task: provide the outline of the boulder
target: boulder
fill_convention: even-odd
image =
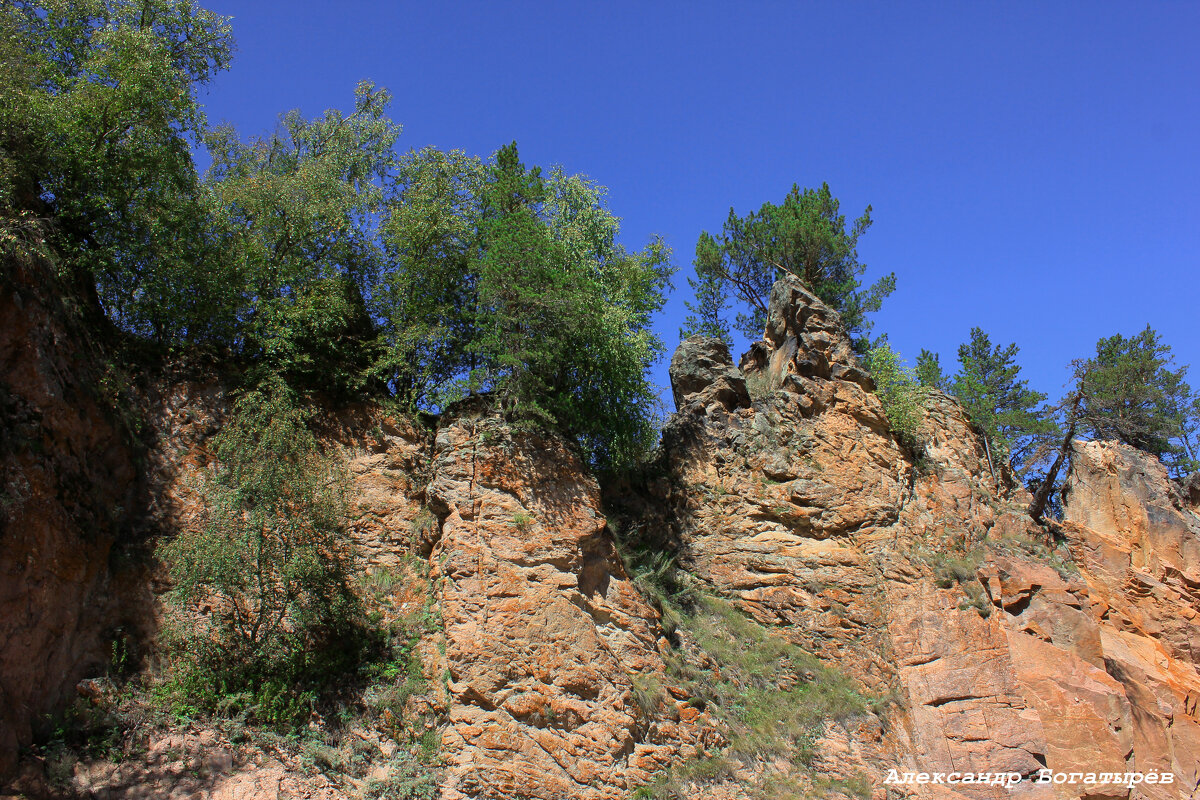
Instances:
[[[700,336],[692,336],[682,342],[676,350],[671,361],[669,372],[676,408],[680,411],[689,406],[703,408],[715,402],[727,410],[749,406],[751,402],[743,375],[734,365],[727,345],[719,339]]]

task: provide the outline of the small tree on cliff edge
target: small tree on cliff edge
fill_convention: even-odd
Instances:
[[[1148,325],[1140,334],[1127,338],[1119,334],[1099,340],[1095,357],[1084,363],[1078,382],[1082,398],[1081,419],[1088,433],[1096,439],[1114,439],[1159,457],[1177,475],[1196,469],[1195,425],[1198,399],[1184,379],[1188,368],[1170,369],[1174,359],[1169,346],[1161,342],[1159,334]]]
[[[696,246],[695,279],[688,279],[697,301],[687,305],[693,313],[685,321],[683,335],[698,333],[728,339],[729,327],[725,319],[725,297],[731,292],[747,311],[736,314],[735,329],[752,339],[759,339],[765,326],[769,294],[774,282],[785,274],[797,275],[808,289],[841,314],[843,324],[860,352],[865,352],[871,323],[867,318],[895,288],[895,274],[889,274],[864,291],[860,279],[867,267],[858,260],[857,241],[872,223],[870,206],[849,227],[826,183],[817,190],[793,187],[781,205],[766,203],[757,211],[740,218],[731,210],[719,238],[703,231]]]
[[[947,391],[949,382],[942,369],[939,355],[927,349],[922,349],[918,355],[916,363],[915,374],[920,384],[928,389],[936,389],[942,391]]]
[[[205,526],[184,530],[157,550],[176,584],[168,598],[167,651],[176,667],[173,671],[178,701],[204,711],[215,711],[224,696],[248,695],[251,705],[245,709],[260,722],[281,723],[299,720],[333,676],[344,675],[361,652],[362,607],[350,586],[355,563],[345,526],[345,478],[333,461],[325,456],[308,426],[309,415],[282,380],[272,379],[240,397],[229,421],[213,441],[218,464],[205,488],[208,520]]]
[[[1038,407],[1047,398],[1044,394],[1028,388],[1027,381],[1018,379],[1020,368],[1015,359],[1019,349],[1015,343],[1006,346],[992,345],[988,336],[981,328],[971,329],[969,342],[959,346],[958,354],[960,369],[952,382],[953,393],[963,404],[971,418],[983,431],[989,462],[1002,454],[1008,456],[1014,468],[1021,469],[1030,453],[1035,437],[1053,431],[1054,425]]]
[[[1148,325],[1140,334],[1127,338],[1119,334],[1098,340],[1095,357],[1075,362],[1074,386],[1057,408],[1064,433],[1052,463],[1036,490],[1030,516],[1041,519],[1056,487],[1059,473],[1070,456],[1072,444],[1078,431],[1094,439],[1112,439],[1160,457],[1170,474],[1179,477],[1200,467],[1197,457],[1197,435],[1200,430],[1200,396],[1195,395],[1184,379],[1188,367],[1171,369],[1174,359],[1169,346],[1161,342],[1159,334]]]
[[[486,172],[480,226],[481,255],[474,263],[476,334],[464,349],[478,364],[474,371],[480,387],[493,391],[509,419],[556,427],[581,445],[592,464],[602,469],[633,463],[652,447],[655,435],[651,413],[657,397],[646,371],[663,350],[662,341],[650,330],[650,319],[662,307],[672,271],[668,249],[657,239],[639,252],[629,252],[617,242],[618,221],[602,204],[603,189],[582,178],[554,169],[547,175],[520,162],[515,142],[499,150]]]

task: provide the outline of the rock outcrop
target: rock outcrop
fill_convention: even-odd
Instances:
[[[96,352],[80,322],[60,298],[51,266],[34,259],[9,258],[0,277],[0,458],[0,752],[0,777],[14,769],[19,747],[30,744],[34,731],[73,697],[76,682],[102,668],[121,636],[120,583],[112,578],[138,502],[133,451],[113,411],[101,399]]]
[[[443,800],[616,800],[686,762],[705,764],[732,740],[725,720],[691,689],[722,678],[720,666],[664,621],[631,579],[605,514],[618,511],[670,547],[693,590],[716,598],[847,678],[872,703],[819,723],[800,758],[737,755],[720,769],[681,771],[685,794],[721,800],[803,792],[814,796],[1088,798],[1199,798],[1200,777],[1200,523],[1197,482],[1172,483],[1156,460],[1127,448],[1092,441],[1074,449],[1063,522],[1044,528],[1028,520],[1028,495],[985,451],[981,438],[955,399],[932,392],[916,449],[892,435],[886,414],[835,313],[793,279],[774,286],[766,334],[736,365],[718,340],[689,338],[671,360],[676,413],[665,426],[661,460],[639,479],[601,489],[570,442],[508,425],[476,398],[428,424],[366,405],[333,411],[321,418],[321,436],[344,454],[356,490],[349,528],[368,573],[429,575],[402,591],[432,620],[418,646],[429,689],[414,699],[441,740]],[[217,381],[167,381],[144,400],[149,448],[140,480],[115,426],[80,383],[86,371],[55,360],[67,336],[33,293],[15,283],[0,300],[5,317],[22,322],[0,340],[7,385],[4,403],[5,548],[0,554],[0,757],[10,764],[34,717],[52,709],[90,669],[97,675],[121,604],[107,563],[120,529],[100,511],[122,502],[160,532],[204,523],[196,475],[212,461],[208,440],[221,426],[228,400]],[[297,759],[257,754],[200,729],[181,741],[155,738],[144,765],[79,764],[74,788],[106,796],[152,796],[194,762],[209,765],[205,778],[180,776],[182,792],[256,799],[301,793],[330,799],[362,795],[366,781],[307,775]],[[884,783],[890,772],[1007,772],[1024,777],[1014,787]],[[1170,774],[1171,783],[1085,782],[1088,773]],[[817,670],[800,667],[778,689],[821,679]],[[1042,769],[1080,777],[1069,783],[1036,783]]]
[[[669,373],[676,407],[680,410],[690,406],[702,408],[713,402],[719,403],[726,411],[750,405],[750,398],[742,372],[735,367],[726,344],[722,340],[700,336],[692,336],[681,343],[673,356]]]
[[[819,763],[839,774],[864,773],[880,798],[889,791],[921,796],[951,792],[1077,797],[1193,797],[1197,786],[1195,616],[1196,516],[1155,460],[1090,442],[1076,453],[1067,511],[1067,544],[1052,550],[1046,543],[1051,534],[1027,520],[1025,494],[1004,474],[993,474],[979,437],[956,402],[935,392],[929,401],[919,455],[891,437],[884,413],[832,312],[793,281],[775,286],[767,335],[741,361],[749,383],[761,390],[751,408],[707,404],[702,415],[677,415],[664,433],[666,456],[675,486],[677,536],[689,570],[755,618],[854,676],[867,691],[902,697],[882,727],[839,756],[828,734]],[[1027,776],[1014,790],[882,785],[887,771],[1005,771]],[[1059,772],[1163,771],[1176,776],[1171,786],[1049,785],[1029,781],[1043,767]]]
[[[632,689],[638,677],[665,680],[656,614],[627,578],[601,512],[599,487],[571,448],[555,437],[513,431],[493,416],[464,413],[438,429],[428,501],[442,523],[431,557],[445,632],[450,709],[442,747],[450,764],[443,798],[578,798],[590,800],[625,797],[696,739],[695,727],[674,719],[652,717],[635,702]]]

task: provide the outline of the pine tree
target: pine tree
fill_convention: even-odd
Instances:
[[[1200,430],[1200,399],[1184,380],[1187,368],[1170,369],[1174,359],[1169,346],[1161,342],[1159,334],[1148,325],[1140,334],[1127,338],[1119,334],[1098,340],[1094,357],[1074,362],[1074,386],[1057,407],[1062,431],[1054,460],[1037,488],[1030,510],[1033,519],[1041,520],[1057,486],[1058,474],[1068,460],[1077,432],[1093,438],[1116,440],[1159,457],[1173,476],[1178,477],[1200,468],[1197,458],[1197,435]]]
[[[1078,367],[1078,385],[1082,400],[1080,419],[1085,431],[1094,438],[1117,440],[1161,458],[1174,473],[1183,473],[1196,467],[1195,434],[1198,399],[1184,379],[1188,368],[1171,369],[1174,359],[1169,346],[1161,342],[1159,334],[1148,325],[1140,334],[1127,338],[1119,334],[1098,340],[1095,356]]]
[[[970,331],[970,341],[959,347],[958,356],[960,367],[952,382],[952,392],[962,403],[973,421],[984,434],[988,457],[994,467],[996,456],[1006,456],[1015,468],[1020,470],[1031,450],[1034,436],[1048,432],[1054,426],[1038,407],[1047,398],[1044,394],[1028,388],[1027,381],[1018,379],[1020,368],[1015,359],[1019,349],[1016,344],[993,346],[984,330],[977,327]]]
[[[918,355],[915,370],[915,374],[921,385],[927,388],[945,391],[948,386],[948,381],[940,364],[940,358],[938,354],[923,348]]]
[[[843,325],[861,352],[865,352],[871,324],[866,315],[879,310],[883,300],[895,289],[895,274],[888,274],[864,291],[860,278],[866,270],[857,255],[857,240],[871,226],[870,206],[850,226],[826,183],[819,190],[792,188],[781,205],[765,203],[760,210],[739,218],[731,208],[720,237],[703,232],[696,245],[695,279],[689,279],[697,300],[682,332],[727,337],[729,328],[724,318],[724,298],[731,293],[744,306],[735,319],[736,330],[753,340],[761,336],[766,322],[769,294],[775,281],[787,273],[799,277],[808,289],[841,314]]]

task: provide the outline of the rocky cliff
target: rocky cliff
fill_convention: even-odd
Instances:
[[[990,466],[980,438],[955,400],[935,393],[916,444],[898,440],[834,313],[795,282],[775,286],[766,334],[735,367],[728,350],[713,340],[685,340],[670,366],[677,412],[666,425],[660,459],[639,475],[601,488],[570,445],[552,435],[512,429],[479,404],[461,405],[431,427],[368,407],[338,411],[325,422],[327,438],[345,453],[357,490],[351,530],[370,573],[420,573],[396,593],[433,619],[419,645],[428,688],[413,699],[441,743],[440,798],[625,798],[632,794],[722,798],[840,796],[1196,797],[1200,778],[1200,676],[1197,672],[1200,522],[1192,493],[1173,484],[1156,460],[1126,448],[1092,441],[1075,449],[1062,523],[1046,529],[1027,519],[1027,496],[1005,471]],[[55,691],[88,672],[64,638],[90,642],[104,626],[88,603],[104,590],[104,571],[51,567],[63,558],[92,564],[113,539],[80,551],[81,525],[47,499],[34,519],[9,511],[5,550],[11,575],[39,553],[61,554],[4,589],[8,626],[51,630],[35,642],[8,638],[3,648],[5,693],[53,705],[16,666],[26,652],[71,663]],[[213,739],[223,754],[205,779],[171,780],[161,770],[77,769],[75,785],[99,796],[144,796],[150,787],[218,797],[367,796],[368,784],[280,758],[268,759]],[[181,384],[158,394],[146,413],[158,435],[146,468],[159,527],[198,524],[193,476],[207,461],[206,440],[219,425],[224,401],[215,385]],[[998,773],[1022,776],[1008,786],[886,782],[892,773]],[[56,497],[70,467],[29,454],[7,474],[42,476],[38,497]],[[62,452],[104,450],[107,429],[84,410],[84,421]],[[1170,784],[1107,780],[1102,773],[1170,774]],[[1045,769],[1080,777],[1058,784],[1033,781]],[[35,375],[36,350],[6,359]],[[27,734],[17,730],[0,748],[11,755]],[[50,409],[55,388],[42,376],[41,404]],[[396,748],[368,730],[362,738],[384,752]],[[41,593],[52,573],[61,603]],[[116,471],[114,486],[132,486],[132,475]]]
[[[131,530],[139,505],[134,452],[103,390],[104,366],[76,314],[62,301],[53,267],[37,258],[12,258],[0,276],[0,484],[0,777],[13,771],[19,749],[73,696],[77,680],[104,668],[123,638],[125,589],[131,586],[122,548],[136,538]]]
[[[896,441],[831,312],[798,285],[782,282],[775,287],[766,337],[743,358],[742,370],[757,399],[747,404],[728,364],[714,358],[709,381],[691,375],[664,440],[676,493],[675,519],[688,566],[699,578],[760,621],[851,674],[871,691],[892,690],[900,701],[886,716],[885,732],[832,752],[828,770],[861,770],[882,797],[887,772],[1010,772],[1027,778],[1012,788],[956,791],[1076,796],[1194,796],[1200,775],[1195,649],[1197,515],[1154,458],[1116,445],[1092,442],[1077,447],[1067,491],[1066,521],[1053,531],[1032,525],[1024,511],[1028,498],[1003,474],[992,474],[978,436],[954,400],[933,396],[915,454]],[[1103,773],[1158,772],[1175,775],[1172,785],[1114,786],[1100,782]],[[1082,778],[1058,786],[1030,782],[1044,768]],[[894,785],[891,791],[924,795],[956,790],[924,785]],[[690,340],[676,353],[676,362],[690,362],[689,349],[713,350],[709,342]]]

